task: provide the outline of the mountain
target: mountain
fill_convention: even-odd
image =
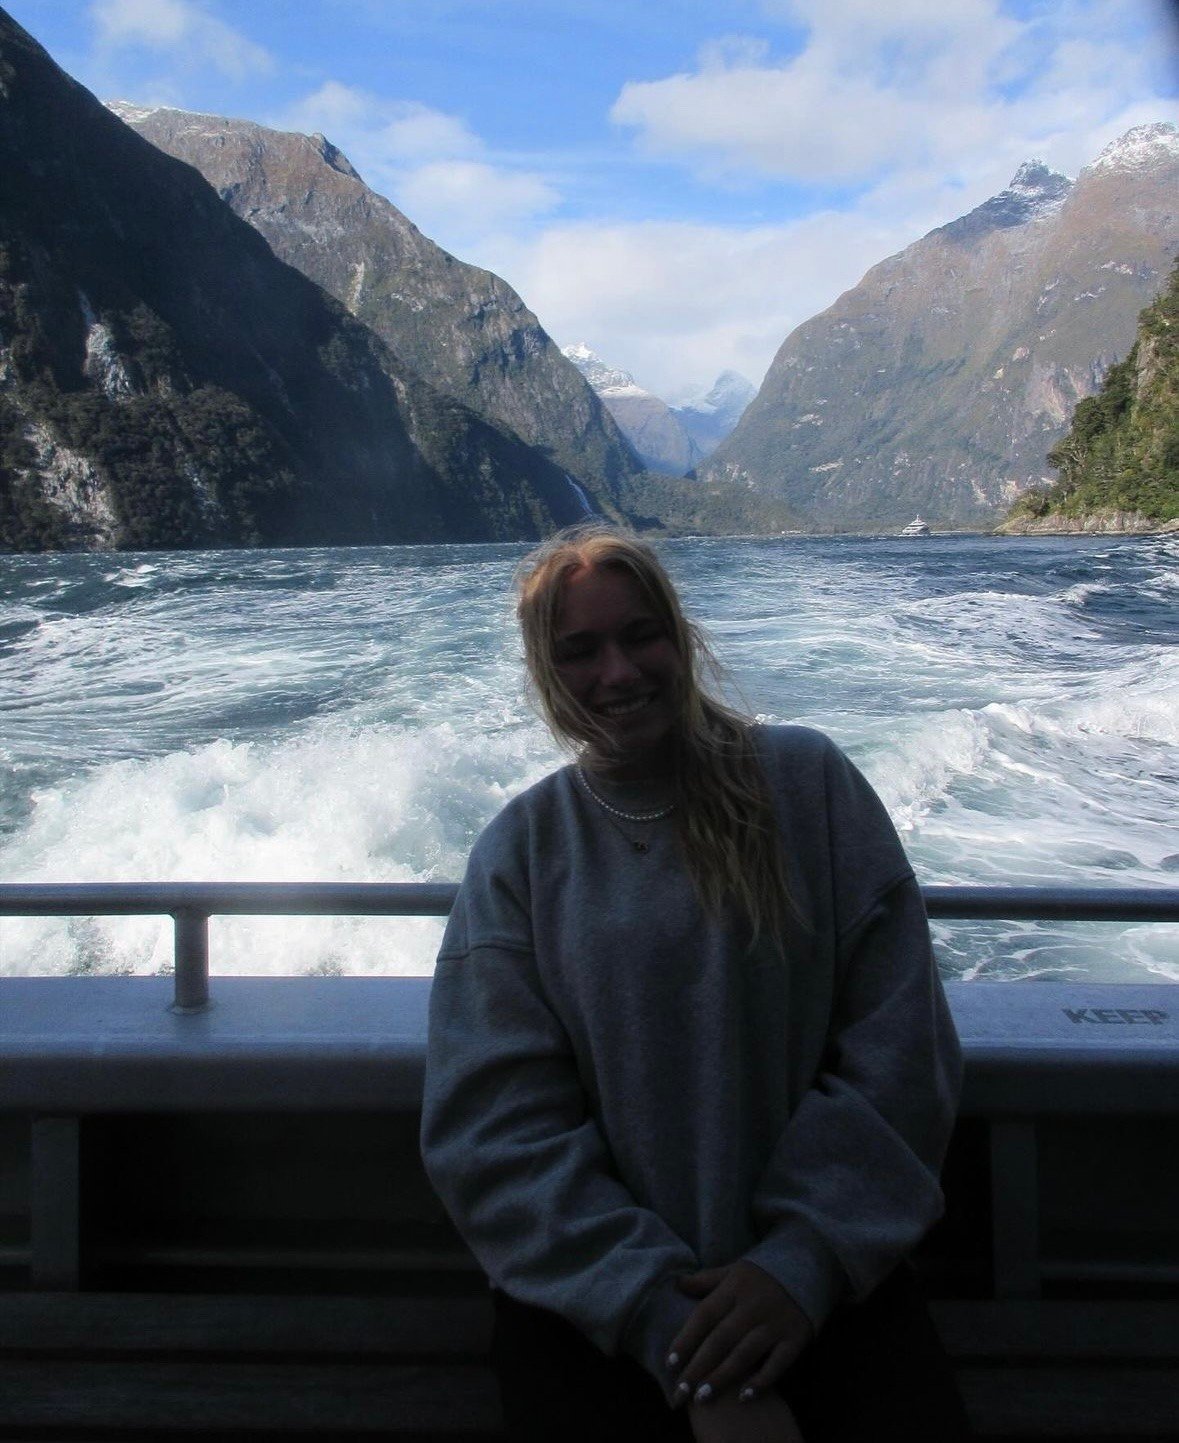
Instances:
[[[733,370],[724,370],[709,390],[698,397],[675,405],[671,409],[685,430],[696,444],[702,458],[707,457],[734,429],[757,391],[748,379]]]
[[[677,416],[666,403],[637,384],[629,373],[609,366],[583,342],[563,348],[562,353],[581,373],[605,406],[640,459],[650,470],[681,477],[695,466],[702,453]]]
[[[773,534],[802,529],[800,518],[780,497],[758,494],[721,476],[701,484],[694,476],[684,479],[702,454],[676,412],[637,384],[628,372],[610,366],[583,343],[563,348],[563,354],[579,369],[613,415],[649,470],[621,480],[616,497],[619,509],[636,529],[698,535]],[[718,417],[737,414],[752,387],[734,372],[725,372],[706,396],[692,404],[703,427],[718,425]]]
[[[1077,401],[1093,394],[1110,365],[1131,347],[1137,313],[1155,296],[1168,272],[1178,233],[1179,135],[1171,124],[1138,126],[1112,144],[1072,182],[1035,160],[1023,165],[1005,191],[872,268],[857,286],[788,336],[738,427],[699,472],[707,480],[726,478],[782,499],[816,525],[869,528],[908,521],[917,512],[941,524],[988,524],[1024,490],[1048,478],[1046,454],[1060,440]]]
[[[263,235],[277,256],[321,286],[386,342],[408,367],[435,387],[544,452],[588,490],[612,492],[619,479],[641,469],[626,442],[590,387],[567,361],[516,292],[498,276],[459,261],[429,240],[397,208],[365,184],[346,157],[324,137],[282,132],[240,120],[114,102],[109,108],[157,148],[197,169],[234,211]]]
[[[1061,475],[1049,490],[1030,492],[1020,499],[1000,529],[1007,532],[1074,531],[1179,530],[1179,267],[1177,263],[1166,289],[1140,316],[1136,339],[1126,359],[1110,367],[1097,394],[1078,402],[1069,431],[1049,455]]]
[[[376,336],[303,276],[277,259],[259,233],[239,219],[196,172],[149,145],[71,80],[12,19],[0,11],[0,152],[6,195],[0,215],[0,545],[155,547],[529,538],[585,514],[585,498],[554,463],[419,379]]]

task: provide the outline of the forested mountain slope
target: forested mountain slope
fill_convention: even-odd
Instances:
[[[1031,493],[1016,504],[1002,529],[1009,531],[1046,530],[1132,530],[1179,525],[1179,266],[1177,262],[1165,291],[1140,314],[1136,339],[1126,358],[1109,368],[1098,394],[1078,402],[1068,433],[1053,449],[1048,458],[1061,474],[1053,487]]]

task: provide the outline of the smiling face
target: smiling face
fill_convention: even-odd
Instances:
[[[613,756],[594,763],[615,776],[635,778],[658,773],[667,767],[669,737],[679,717],[684,666],[669,627],[627,568],[604,565],[583,567],[569,574],[562,585],[553,639],[554,666],[569,695],[590,714],[611,739]]]

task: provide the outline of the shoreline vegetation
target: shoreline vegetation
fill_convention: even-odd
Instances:
[[[1010,517],[990,533],[998,537],[1073,536],[1091,535],[1096,536],[1153,536],[1179,533],[1179,517],[1159,522],[1138,512],[1104,510],[1075,515],[1052,511],[1041,517]]]
[[[995,533],[1007,535],[1096,533],[1151,534],[1179,532],[1179,261],[1162,293],[1140,313],[1136,339],[1126,358],[1110,367],[1097,394],[1077,402],[1069,432],[1050,452],[1047,460],[1061,473],[1053,486],[1031,490],[1017,501]]]

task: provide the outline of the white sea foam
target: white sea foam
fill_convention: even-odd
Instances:
[[[448,723],[413,731],[379,726],[358,732],[343,722],[328,722],[287,743],[235,743],[222,741],[142,762],[124,760],[101,766],[81,779],[37,792],[28,827],[0,853],[0,866],[10,880],[130,881],[134,880],[383,881],[453,880],[461,875],[473,839],[506,800],[552,767],[555,754],[539,726],[519,727],[483,737],[477,750]],[[213,923],[213,970],[245,974],[302,972],[326,968],[348,972],[429,972],[437,946],[440,922],[417,919],[222,919]],[[97,919],[81,927],[45,919],[0,922],[0,972],[93,970],[156,971],[171,955],[171,924],[165,920]]]
[[[156,556],[18,558],[0,581],[0,751],[12,769],[0,788],[0,874],[12,879],[457,880],[473,837],[506,799],[560,760],[525,703],[507,586],[517,551],[501,547]],[[693,613],[707,623],[747,705],[770,717],[819,725],[847,747],[880,792],[925,882],[1174,884],[1179,804],[1179,657],[1174,609],[1175,545],[1085,538],[1052,543],[939,542],[932,548],[886,543],[677,541],[664,551]],[[1177,966],[1174,928],[1090,929],[1031,923],[938,923],[940,954],[959,975],[1172,977]],[[429,919],[214,919],[213,968],[233,972],[429,971],[441,924]],[[157,919],[60,921],[0,920],[0,971],[157,970],[171,958],[171,924]]]
[[[864,769],[899,830],[905,835],[919,829],[930,814],[948,805],[954,786],[963,778],[976,774],[985,763],[991,747],[987,728],[979,716],[963,709],[950,712],[904,719],[900,723],[874,728],[877,736],[869,741],[870,749],[864,759]]]
[[[1160,569],[1145,584],[1145,589],[1156,594],[1169,598],[1179,591],[1179,569]]]
[[[117,568],[105,574],[103,580],[111,584],[131,589],[139,589],[149,587],[160,574],[161,568],[158,564],[148,563],[141,563],[137,565]]]
[[[1062,592],[1060,599],[1070,605],[1077,606],[1084,606],[1091,598],[1112,593],[1116,588],[1112,585],[1098,582],[1076,583]]]

